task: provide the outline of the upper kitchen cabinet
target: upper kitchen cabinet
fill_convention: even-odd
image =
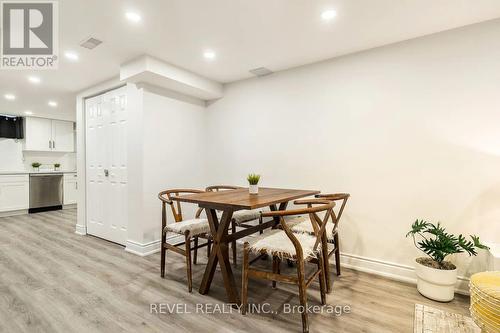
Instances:
[[[48,119],[27,117],[25,120],[25,150],[40,151],[52,151],[52,120]]]
[[[56,120],[52,120],[52,151],[69,152],[73,152],[75,147],[74,146],[74,123],[72,122]]]
[[[25,143],[24,150],[31,151],[71,152],[74,152],[75,147],[74,140],[74,123],[69,121],[54,120],[42,118],[30,117],[25,118]]]

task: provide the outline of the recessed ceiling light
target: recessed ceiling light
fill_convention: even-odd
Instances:
[[[321,17],[324,20],[330,20],[337,16],[337,12],[335,10],[331,9],[330,10],[326,10],[322,12]]]
[[[16,98],[16,96],[12,94],[6,94],[4,95],[5,99],[10,100],[15,100]]]
[[[36,84],[39,84],[41,81],[42,80],[38,77],[34,76],[29,76],[28,78],[29,82]]]
[[[57,107],[58,105],[59,104],[55,101],[50,101],[49,100],[48,105],[52,107]]]
[[[32,115],[33,113],[34,112],[28,110],[23,113],[27,115]]]
[[[214,51],[208,50],[204,52],[203,55],[205,59],[212,60],[216,58],[216,55]]]
[[[133,12],[127,12],[125,15],[126,18],[130,21],[136,23],[140,22],[142,20],[141,16],[137,13]]]
[[[78,54],[72,51],[66,51],[64,55],[65,55],[66,58],[73,61],[77,61],[79,58]]]

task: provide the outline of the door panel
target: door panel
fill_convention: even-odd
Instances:
[[[100,144],[99,136],[103,125],[102,114],[102,97],[98,96],[91,99],[86,100],[86,145],[87,197],[87,233],[107,239],[104,223],[105,222],[102,201],[105,196],[103,193],[104,189],[103,180],[102,156],[105,155],[101,153],[102,143]]]
[[[115,232],[120,234],[126,240],[127,225],[128,225],[126,210],[127,190],[128,190],[127,179],[127,160],[126,143],[127,137],[126,133],[127,129],[126,89],[122,88],[112,92],[109,97],[109,138],[109,156],[110,160],[108,164],[109,170],[109,182],[113,189],[113,199],[110,208],[113,212],[113,216],[114,224],[116,228]]]
[[[127,216],[126,212],[127,202],[127,172],[126,135],[127,125],[126,88],[121,88],[99,96],[86,100],[86,139],[87,173],[87,233],[121,244],[125,244],[127,236]]]

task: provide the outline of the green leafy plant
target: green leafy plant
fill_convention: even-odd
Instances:
[[[461,233],[458,237],[452,234],[446,232],[445,228],[439,223],[435,224],[422,220],[417,219],[412,225],[410,230],[406,235],[406,237],[412,236],[414,243],[414,245],[432,259],[437,265],[441,269],[445,268],[445,259],[448,255],[465,252],[469,254],[469,256],[476,256],[477,254],[476,249],[489,249],[488,247],[482,244],[477,236],[473,235],[470,236],[471,240],[467,240]],[[421,240],[417,242],[416,236],[420,237]]]
[[[247,177],[247,179],[250,185],[257,185],[260,179],[260,175],[256,174],[249,174]]]
[[[39,168],[41,165],[42,164],[38,162],[34,162],[30,165],[34,168]]]
[[[55,163],[54,166],[55,168],[59,168],[61,164],[57,163]]]

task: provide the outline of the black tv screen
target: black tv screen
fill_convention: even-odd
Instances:
[[[0,116],[0,138],[5,138],[22,139],[24,138],[23,117],[4,116]]]

